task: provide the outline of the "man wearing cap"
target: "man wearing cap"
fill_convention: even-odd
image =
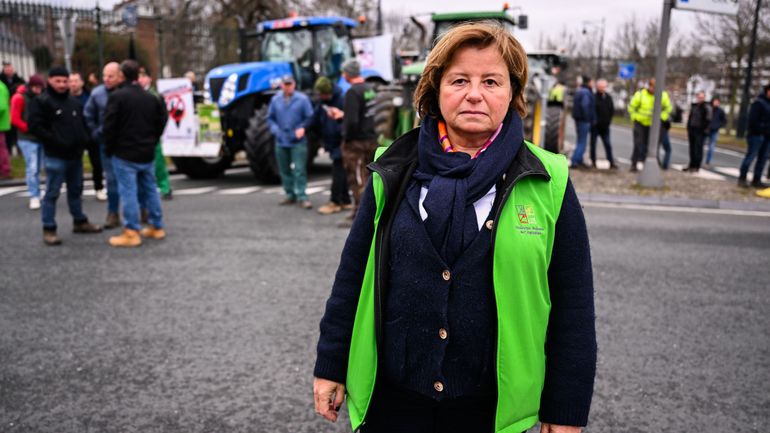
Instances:
[[[60,245],[62,240],[57,236],[56,205],[62,185],[67,182],[67,202],[74,222],[73,233],[97,233],[102,231],[100,226],[89,223],[87,216],[83,213],[81,200],[83,177],[82,154],[89,138],[80,102],[69,94],[68,82],[69,72],[65,67],[54,67],[49,71],[48,88],[39,96],[31,101],[28,122],[29,130],[43,144],[45,155],[46,189],[42,205],[43,241],[48,245]]]
[[[326,215],[340,212],[346,209],[353,209],[348,190],[346,176],[342,161],[341,142],[341,122],[338,118],[342,111],[344,103],[341,89],[328,78],[323,76],[316,81],[314,88],[320,100],[315,110],[309,128],[318,131],[325,150],[329,153],[333,163],[332,168],[332,180],[330,201],[318,209],[319,213]]]
[[[282,91],[273,96],[268,107],[267,120],[271,132],[275,138],[275,154],[284,191],[286,195],[280,204],[285,205],[297,203],[304,209],[313,209],[306,193],[308,148],[305,133],[305,129],[313,117],[313,110],[309,98],[301,92],[297,91],[295,79],[290,75],[285,75],[282,79]]]
[[[16,92],[11,98],[11,122],[18,132],[18,144],[25,161],[25,177],[30,198],[29,205],[30,210],[37,210],[41,208],[40,193],[40,170],[43,163],[43,150],[37,138],[29,132],[28,122],[30,107],[34,98],[41,94],[45,86],[45,82],[39,75],[35,74],[30,77],[27,85],[18,86]]]
[[[340,226],[350,226],[359,206],[361,197],[369,176],[367,166],[373,159],[374,153],[377,147],[377,136],[374,124],[374,114],[372,107],[376,97],[376,92],[372,83],[366,83],[360,72],[360,63],[354,59],[350,59],[343,64],[342,71],[344,78],[351,86],[345,94],[344,110],[342,154],[348,181],[355,202],[353,210],[346,220],[341,222]]]

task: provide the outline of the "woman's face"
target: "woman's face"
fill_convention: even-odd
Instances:
[[[439,107],[449,131],[461,136],[471,137],[482,134],[492,134],[502,122],[509,108],[512,98],[512,88],[508,69],[497,49],[493,45],[482,49],[468,47],[458,50],[441,78],[439,92]]]

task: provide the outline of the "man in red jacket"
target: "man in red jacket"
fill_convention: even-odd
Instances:
[[[38,74],[30,76],[28,86],[19,85],[10,100],[11,124],[18,132],[18,144],[25,161],[25,174],[28,191],[30,196],[29,207],[32,210],[40,209],[41,204],[40,197],[40,168],[43,163],[43,149],[36,137],[30,133],[27,122],[28,110],[31,100],[40,95],[45,86],[45,82]]]

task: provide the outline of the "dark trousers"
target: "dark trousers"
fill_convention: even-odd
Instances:
[[[86,147],[89,159],[92,169],[92,177],[94,184],[94,189],[99,190],[104,189],[103,179],[104,180],[103,168],[101,160],[101,154],[99,144],[95,142],[89,142]]]
[[[7,131],[5,132],[5,136],[6,140],[5,144],[7,147],[9,155],[12,155],[12,153],[14,146],[17,146],[18,138],[18,133],[16,128],[12,127]]]
[[[428,397],[406,390],[384,385],[378,383],[364,424],[361,429],[361,433],[449,433],[494,432],[496,401],[494,397],[477,398],[465,397],[438,402]]]
[[[649,138],[649,133],[650,127],[634,121],[633,128],[633,140],[634,146],[631,157],[631,162],[633,167],[638,162],[642,162],[646,160]]]
[[[332,180],[330,201],[339,205],[346,205],[351,203],[346,177],[347,176],[342,159],[341,157],[332,160],[333,163],[332,168]]]
[[[593,164],[596,165],[596,150],[597,138],[601,138],[605,152],[606,157],[610,164],[614,166],[614,162],[610,140],[610,130],[609,126],[603,127],[598,127],[594,126],[591,131],[590,146],[590,157]]]
[[[369,140],[347,140],[343,142],[341,147],[343,158],[343,162],[347,176],[348,186],[352,193],[355,202],[353,211],[351,216],[355,218],[360,201],[362,195],[369,178],[369,172],[366,166],[372,162],[376,149],[378,145],[375,139]]]
[[[705,133],[702,129],[692,128],[688,128],[689,154],[690,157],[689,168],[694,169],[699,169],[701,165],[703,154],[703,149]]]

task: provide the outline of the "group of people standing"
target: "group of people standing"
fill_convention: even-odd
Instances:
[[[165,239],[165,233],[155,175],[159,143],[167,118],[166,106],[158,94],[150,94],[151,78],[134,60],[127,60],[119,64],[115,62],[108,63],[103,70],[103,84],[96,86],[90,94],[83,90],[82,75],[59,66],[49,69],[47,82],[38,75],[31,76],[26,86],[20,86],[11,100],[11,119],[19,134],[19,146],[25,158],[26,179],[30,196],[30,209],[41,209],[44,244],[53,246],[62,244],[56,221],[56,204],[63,185],[67,185],[67,202],[73,221],[73,232],[88,234],[123,226],[122,234],[109,238],[110,245],[118,247],[139,246],[142,238]],[[107,202],[107,216],[104,226],[91,223],[82,208],[83,174],[83,153],[88,148],[97,197],[104,194]],[[40,168],[45,168],[46,178],[45,195],[40,199]],[[166,187],[168,174],[164,161],[160,170],[165,176]],[[107,185],[106,195],[102,192],[103,172]],[[118,212],[121,202],[123,213],[123,223]],[[149,223],[143,228],[140,223],[145,219]],[[0,114],[0,130],[4,120]]]
[[[576,124],[577,134],[576,148],[572,156],[570,168],[589,168],[582,160],[590,133],[590,155],[592,167],[596,168],[596,143],[598,138],[602,139],[606,155],[612,169],[616,169],[610,139],[610,126],[614,112],[613,100],[606,90],[607,84],[606,80],[599,80],[593,93],[593,81],[588,77],[582,77],[582,83],[575,93],[572,114]],[[727,125],[727,118],[718,97],[714,97],[707,103],[705,92],[699,91],[696,95],[696,101],[692,103],[686,125],[689,145],[689,163],[682,171],[696,173],[703,167],[711,165],[720,129]],[[749,145],[746,157],[741,166],[739,186],[748,187],[747,174],[752,161],[757,158],[752,186],[762,187],[761,174],[770,149],[770,86],[766,86],[763,91],[752,104],[748,121],[747,141]],[[649,79],[646,87],[635,92],[627,107],[633,126],[633,148],[630,167],[631,172],[638,172],[638,164],[646,160],[654,107],[655,79]],[[661,168],[668,169],[671,164],[671,147],[669,132],[675,111],[668,93],[664,89],[662,93],[660,114],[661,126],[659,142],[663,152],[658,158]],[[707,151],[704,157],[704,145]]]
[[[267,121],[275,140],[275,153],[285,197],[280,201],[281,205],[298,205],[306,210],[314,208],[306,193],[308,148],[307,131],[313,130],[318,133],[325,149],[332,159],[332,183],[330,201],[318,209],[319,213],[328,215],[350,210],[350,214],[338,224],[343,227],[350,227],[355,216],[369,173],[366,167],[372,160],[377,147],[376,134],[371,106],[376,96],[373,84],[366,82],[362,76],[359,62],[353,58],[342,65],[342,75],[351,86],[345,93],[327,77],[319,77],[313,88],[320,98],[314,109],[309,97],[296,89],[296,80],[291,74],[282,78],[282,91],[273,96],[267,110]],[[351,202],[350,192],[354,196]]]

